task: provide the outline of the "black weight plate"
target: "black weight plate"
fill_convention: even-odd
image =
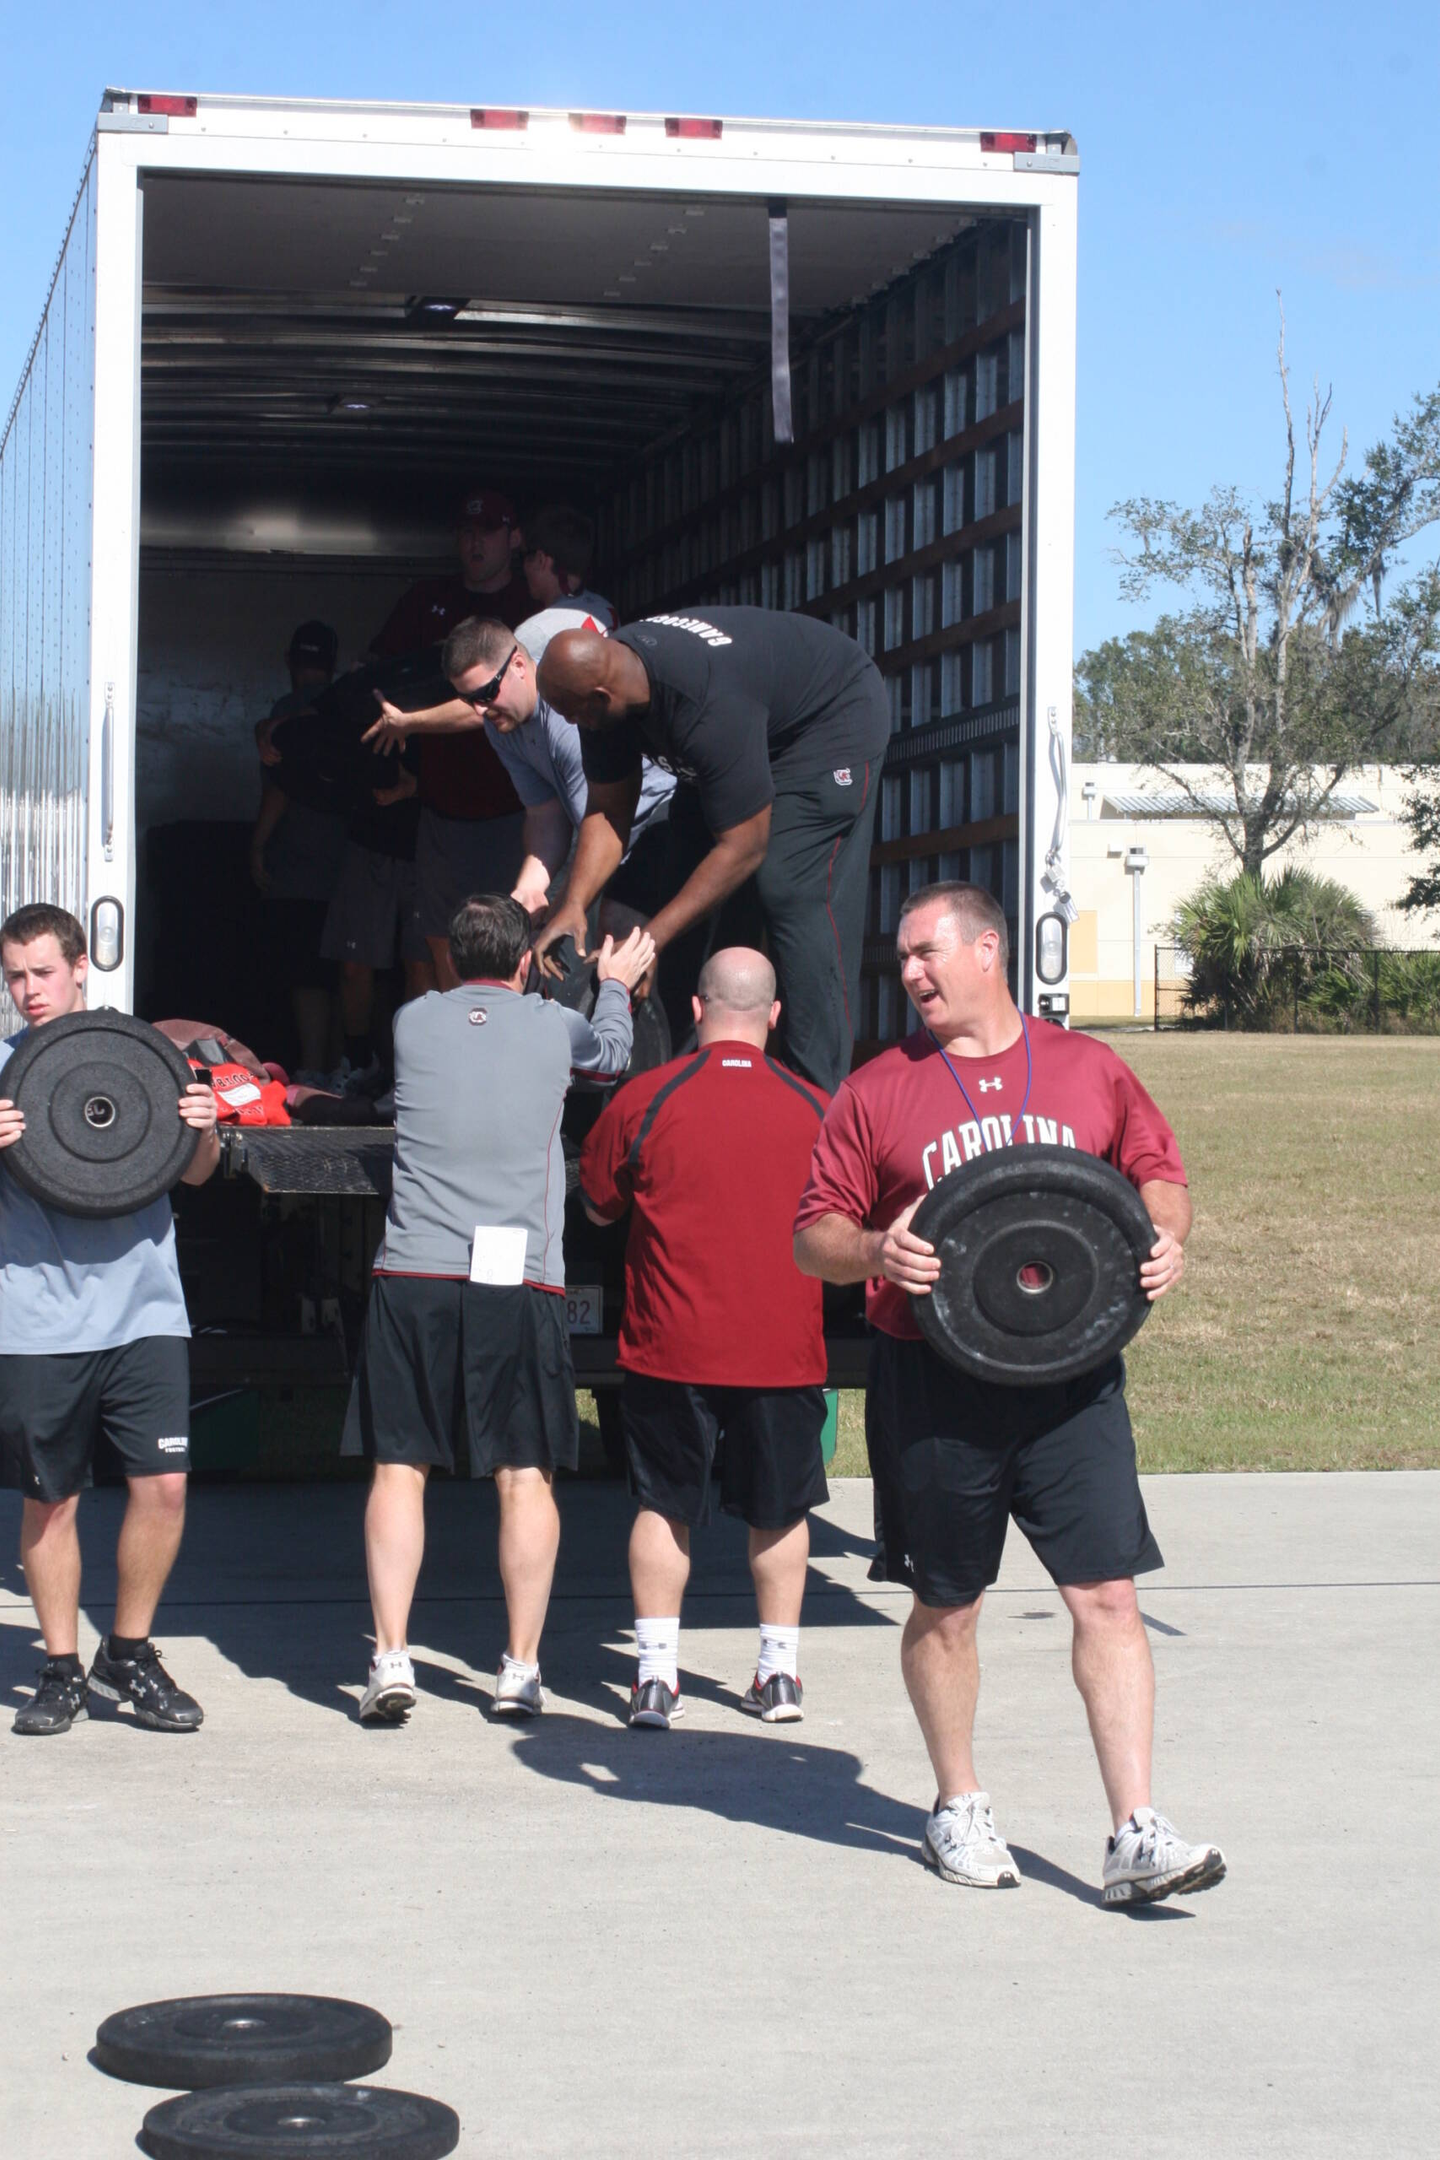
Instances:
[[[182,2090],[274,2084],[296,2080],[320,2082],[362,2077],[389,2061],[393,2035],[387,2019],[365,2005],[339,1999],[287,1994],[225,1994],[152,2002],[114,2013],[98,2028],[93,2059],[111,2075],[134,2082]]]
[[[458,2145],[460,2124],[454,2110],[426,2096],[363,2085],[299,2083],[185,2093],[149,2109],[137,2142],[152,2160],[351,2160],[442,2160]]]
[[[32,1031],[3,1069],[0,1087],[23,1113],[27,1130],[0,1158],[26,1192],[59,1212],[90,1218],[116,1217],[143,1208],[171,1189],[192,1162],[200,1135],[179,1117],[178,1098],[195,1077],[182,1053],[149,1023],[123,1013],[98,1011],[65,1016]]]
[[[672,1054],[671,1037],[668,1018],[664,1006],[654,989],[647,998],[633,1005],[633,1039],[631,1056],[625,1074],[626,1078],[651,1071],[668,1061]]]
[[[631,1056],[621,1079],[627,1079],[654,1069],[668,1061],[672,1053],[669,1021],[659,997],[652,991],[649,997],[632,1003],[633,1038]],[[589,1018],[593,1012],[598,987],[592,959],[581,959],[576,952],[573,940],[568,935],[551,948],[555,957],[566,970],[562,978],[547,981],[544,992],[556,1002]]]
[[[1101,1159],[1066,1147],[1038,1143],[994,1151],[942,1179],[918,1206],[910,1228],[938,1250],[943,1272],[930,1295],[912,1299],[912,1310],[926,1342],[950,1363],[976,1377],[1005,1385],[1041,1385],[1067,1380],[1100,1366],[1134,1336],[1151,1309],[1139,1286],[1139,1268],[1155,1241],[1155,1231],[1134,1186]]]
[[[314,695],[308,711],[276,724],[271,741],[282,757],[279,765],[269,769],[269,781],[294,800],[314,809],[335,812],[357,807],[373,789],[394,786],[400,768],[396,752],[378,754],[361,739],[379,716],[376,691],[402,710],[416,711],[449,701],[455,693],[439,666],[439,647],[428,647],[409,655],[373,662],[342,675]]]

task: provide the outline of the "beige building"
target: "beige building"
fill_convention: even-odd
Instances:
[[[1176,906],[1212,874],[1227,878],[1238,867],[1221,833],[1195,813],[1178,785],[1142,768],[1116,764],[1075,764],[1070,790],[1070,884],[1079,915],[1070,932],[1071,1008],[1075,1020],[1154,1015],[1157,944],[1161,949],[1161,993],[1179,986],[1167,926]],[[1377,919],[1382,944],[1410,948],[1440,946],[1440,914],[1402,914],[1397,902],[1421,864],[1400,817],[1407,786],[1398,768],[1368,766],[1349,773],[1303,841],[1297,837],[1269,861],[1268,870],[1297,865],[1345,884]],[[1222,800],[1220,778],[1209,768],[1185,767],[1184,776],[1204,796]]]

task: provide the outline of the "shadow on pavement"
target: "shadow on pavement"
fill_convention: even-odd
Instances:
[[[300,1699],[349,1719],[355,1716],[354,1689],[363,1684],[372,1644],[362,1533],[365,1488],[357,1484],[200,1484],[192,1487],[185,1539],[154,1626],[163,1654],[166,1637],[203,1636],[242,1675],[277,1682]],[[426,1549],[410,1633],[425,1651],[422,1686],[431,1693],[485,1708],[507,1632],[496,1558],[498,1511],[492,1482],[436,1479],[427,1500]],[[619,1483],[565,1480],[559,1488],[563,1538],[542,1655],[546,1684],[573,1698],[603,1703],[607,1682],[629,1684],[629,1662],[603,1645],[633,1625],[625,1557],[633,1504]],[[754,1608],[742,1524],[724,1518],[695,1533],[695,1562],[686,1605],[687,1625],[736,1632],[736,1679],[753,1651]],[[40,1654],[24,1578],[17,1559],[19,1495],[0,1497],[0,1588],[15,1600],[0,1628],[0,1700],[16,1705],[32,1688]],[[109,1629],[113,1610],[115,1538],[125,1497],[122,1489],[98,1488],[83,1496],[79,1517],[83,1559],[82,1616],[96,1634]],[[805,1613],[806,1627],[894,1624],[890,1616],[812,1569]],[[812,1555],[819,1562],[868,1555],[869,1544],[819,1516],[812,1520]],[[696,1680],[691,1692],[730,1701],[724,1690]]]
[[[755,1726],[732,1733],[677,1727],[668,1732],[632,1732],[622,1724],[604,1725],[554,1709],[515,1737],[514,1759],[539,1776],[585,1787],[604,1799],[681,1809],[835,1845],[887,1854],[917,1865],[926,1812],[863,1784],[861,1759],[847,1751],[800,1741],[793,1734]]]

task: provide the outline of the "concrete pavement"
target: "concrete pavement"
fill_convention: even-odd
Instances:
[[[489,1487],[437,1487],[414,1635],[423,1700],[406,1730],[362,1732],[353,1715],[368,1649],[358,1487],[201,1487],[157,1633],[169,1666],[208,1711],[199,1736],[169,1739],[105,1714],[48,1744],[0,1736],[6,1890],[0,1938],[6,2160],[127,2154],[152,2093],[108,2080],[85,2061],[101,2016],[154,1996],[253,1988],[337,1993],[373,2003],[397,2026],[386,2082],[434,2094],[460,2111],[463,2156],[851,2160],[954,2152],[986,2156],[1421,2155],[1437,2146],[1436,1679],[1440,1478],[1419,1474],[1151,1479],[1146,1497],[1169,1566],[1141,1586],[1160,1678],[1156,1797],[1188,1836],[1223,1842],[1232,1874],[1206,1896],[1127,1917],[1097,1903],[1105,1810],[1069,1665],[1064,1609],[1016,1532],[982,1626],[981,1770],[1026,1879],[1018,1894],[945,1887],[918,1862],[929,1771],[897,1674],[904,1595],[867,1584],[869,1484],[845,1480],[817,1522],[801,1659],[808,1715],[800,1727],[761,1729],[734,1707],[754,1663],[753,1619],[741,1539],[729,1525],[700,1538],[681,1651],[689,1718],[671,1735],[629,1734],[620,1720],[631,1660],[623,1566],[627,1503],[614,1485],[572,1485],[544,1663],[550,1709],[522,1731],[486,1716],[502,1628]],[[17,1704],[34,1671],[33,1623],[14,1556],[17,1503],[0,1496],[0,1701]],[[86,1655],[108,1618],[118,1494],[85,1501]]]

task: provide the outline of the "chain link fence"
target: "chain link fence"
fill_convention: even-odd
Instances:
[[[1189,955],[1177,946],[1154,947],[1154,1029],[1186,1027],[1325,1034],[1440,1034],[1440,951],[1428,949],[1363,948],[1348,950],[1299,946],[1271,950],[1235,969],[1229,980],[1217,981],[1212,967],[1197,971]]]

